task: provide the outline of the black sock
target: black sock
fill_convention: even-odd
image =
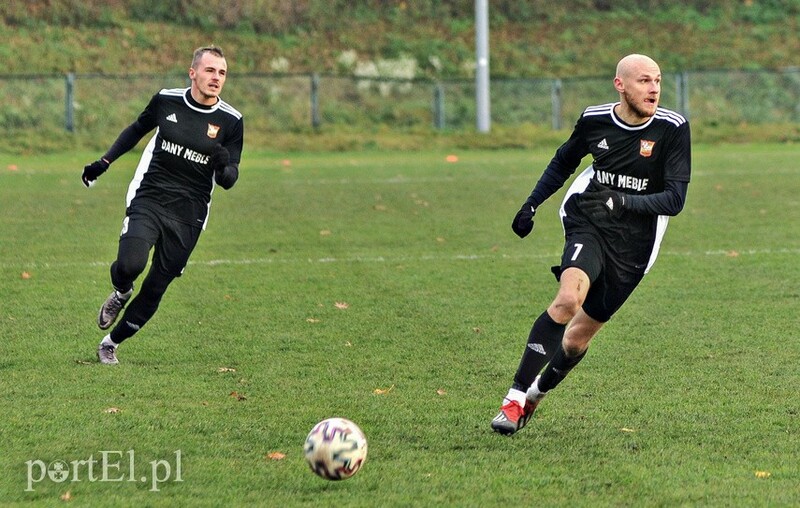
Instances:
[[[538,387],[541,392],[546,392],[556,387],[583,358],[588,350],[588,348],[578,355],[573,357],[568,357],[563,349],[559,346],[558,350],[548,365],[544,370],[538,383]]]
[[[545,310],[535,321],[530,332],[527,345],[524,351],[511,388],[522,391],[526,391],[537,375],[560,348],[566,325],[554,322]]]
[[[140,327],[126,320],[124,315],[123,317],[110,333],[110,338],[114,343],[119,344],[139,331]]]

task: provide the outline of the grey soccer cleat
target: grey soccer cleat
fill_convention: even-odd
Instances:
[[[510,401],[501,407],[500,412],[492,419],[491,426],[494,431],[506,435],[512,435],[520,429],[528,422],[523,407],[515,401]]]
[[[504,435],[511,435],[522,429],[532,417],[539,401],[533,402],[526,400],[524,408],[515,401],[510,401],[502,406],[499,412],[491,422],[491,426],[494,431]]]
[[[125,293],[120,293],[115,290],[111,293],[101,307],[98,316],[98,325],[100,329],[105,330],[111,327],[116,320],[120,312],[124,307],[134,291],[132,287],[130,290]]]
[[[501,407],[500,411],[492,421],[491,426],[494,431],[506,435],[511,435],[522,429],[531,420],[538,405],[545,395],[545,393],[538,390],[538,383],[540,376],[537,376],[534,382],[528,390],[526,396],[524,407],[515,401],[509,401]]]
[[[114,365],[119,363],[116,354],[116,349],[114,346],[101,343],[98,347],[97,352],[97,356],[100,363]]]

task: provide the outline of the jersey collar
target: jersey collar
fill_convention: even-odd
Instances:
[[[216,104],[210,106],[201,104],[194,100],[191,94],[191,88],[187,88],[184,93],[183,96],[185,104],[190,108],[196,111],[203,113],[210,113],[216,111],[219,107],[222,101],[218,96]]]
[[[616,115],[615,110],[616,106],[620,104],[620,102],[617,102],[612,105],[611,110],[611,117],[614,123],[621,128],[626,130],[633,131],[641,130],[649,126],[653,122],[655,115],[649,118],[645,123],[635,126],[628,124],[621,119]]]

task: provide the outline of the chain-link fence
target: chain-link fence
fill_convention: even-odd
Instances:
[[[265,132],[303,132],[313,129],[372,129],[378,127],[401,129],[425,127],[458,131],[475,128],[475,82],[467,80],[452,80],[439,82],[328,76],[251,74],[230,76],[222,97],[245,115],[248,131],[255,129]],[[6,129],[33,130],[43,133],[66,129],[91,135],[115,134],[135,118],[155,92],[162,88],[186,87],[189,83],[186,76],[162,75],[135,76],[69,75],[0,77],[0,98],[5,106],[0,111],[0,120]],[[713,125],[763,124],[800,122],[800,68],[781,71],[698,71],[664,75],[661,105],[687,115],[692,121]],[[599,78],[530,79],[493,79],[490,85],[492,123],[510,126],[528,124],[570,128],[587,105],[613,101],[618,98],[609,77]]]

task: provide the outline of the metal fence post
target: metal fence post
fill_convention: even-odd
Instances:
[[[311,103],[311,124],[314,129],[318,129],[321,125],[319,110],[319,76],[316,72],[311,75],[310,101]]]
[[[561,79],[556,79],[552,81],[551,92],[552,128],[559,131],[562,127],[562,83]]]
[[[433,110],[434,124],[434,128],[441,130],[445,128],[444,90],[441,84],[437,83],[434,88],[434,112]]]
[[[69,73],[66,75],[65,92],[65,127],[67,131],[74,132],[74,91],[75,73]]]
[[[676,96],[678,112],[688,119],[689,117],[689,96],[688,75],[688,71],[683,71],[677,75],[676,84]]]

